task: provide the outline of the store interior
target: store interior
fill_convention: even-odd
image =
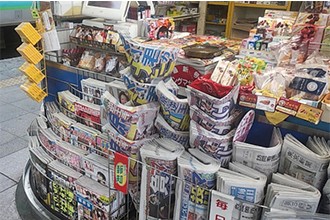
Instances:
[[[16,19],[1,19],[1,59],[19,55],[20,89],[30,101],[41,106],[40,111],[31,118],[26,128],[28,157],[16,193],[16,206],[21,219],[110,220],[144,220],[148,219],[167,220],[222,220],[329,219],[330,209],[330,1],[127,1],[47,1],[25,3],[19,6],[9,2],[0,4],[1,12]],[[2,34],[5,29],[16,37]]]

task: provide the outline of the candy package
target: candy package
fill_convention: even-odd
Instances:
[[[228,134],[224,135],[218,135],[211,132],[205,129],[192,120],[190,123],[190,147],[196,148],[218,160],[221,164],[222,167],[227,167],[231,159],[232,153],[232,143],[233,137],[235,133],[235,129],[231,130]]]
[[[156,87],[156,93],[158,97],[158,100],[160,104],[160,112],[163,117],[168,124],[175,130],[180,131],[188,131],[189,129],[189,123],[190,119],[189,114],[189,107],[187,98],[180,98],[173,94],[166,85],[171,83],[172,81],[177,91],[178,88],[171,78],[168,83],[162,82],[164,81],[159,82],[157,86]]]
[[[131,140],[139,140],[147,137],[155,133],[154,121],[156,118],[159,107],[158,103],[150,103],[143,105],[135,107],[127,106],[122,104],[114,97],[107,91],[102,95],[102,103],[105,108],[105,110],[109,115],[109,122],[118,132],[118,133]]]
[[[174,140],[182,145],[186,148],[189,146],[189,132],[179,131],[174,130],[171,126],[168,125],[168,124],[160,114],[158,114],[158,115],[155,122],[155,126],[158,130],[161,137],[163,137]]]

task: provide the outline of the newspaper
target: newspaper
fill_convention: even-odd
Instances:
[[[287,174],[296,178],[302,181],[312,185],[321,191],[327,179],[327,170],[330,160],[329,145],[326,144],[325,140],[318,137],[308,138],[306,145],[303,144],[290,134],[287,134],[284,139],[281,155],[280,161],[279,172]]]
[[[143,164],[142,170],[141,191],[139,213],[139,220],[153,219],[172,219],[175,199],[175,180],[173,176],[177,176],[177,159],[184,151],[184,147],[178,143],[170,139],[164,138],[160,138],[145,142],[140,151]]]
[[[223,193],[234,196],[236,200],[236,203],[232,219],[239,219],[244,220],[253,219],[257,219],[260,213],[260,209],[252,204],[260,204],[263,200],[265,194],[264,189],[266,185],[267,179],[266,175],[262,174],[262,173],[237,162],[232,162],[234,163],[229,163],[229,169],[220,168],[217,174],[217,190]],[[245,201],[249,203],[245,203]]]
[[[227,135],[218,135],[211,132],[205,129],[192,120],[191,119],[190,126],[190,147],[196,148],[218,160],[221,164],[222,167],[227,167],[230,160],[231,160],[232,150],[232,140],[235,133],[235,130],[230,131]]]
[[[252,144],[239,141],[233,141],[233,148],[232,161],[238,162],[259,171],[267,176],[270,181],[271,173],[277,172],[280,160],[280,154],[283,140],[279,129],[274,127],[273,131],[269,146],[268,147],[260,146]]]
[[[321,201],[320,200],[320,205],[319,212],[327,214],[330,214],[330,179],[328,179],[324,187],[323,186]]]
[[[265,199],[264,205],[271,208],[284,210],[288,211],[294,211],[298,213],[305,212],[314,214],[317,210],[321,195],[320,191],[316,188],[306,183],[288,175],[284,174],[277,173],[272,175],[272,183],[269,184],[267,188],[267,193]]]
[[[207,219],[210,193],[210,190],[215,188],[216,182],[216,172],[220,167],[220,163],[211,157],[201,152],[197,149],[189,148],[189,154],[186,150],[178,159],[178,178],[176,185],[176,197],[175,210],[173,219],[179,220],[196,219]]]

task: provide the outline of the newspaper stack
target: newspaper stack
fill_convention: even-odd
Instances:
[[[328,174],[328,179],[324,187],[323,187],[321,200],[320,203],[319,212],[321,213],[330,214],[330,163],[327,170]],[[330,143],[329,141],[328,144]]]
[[[309,213],[314,214],[317,210],[317,209],[321,195],[318,189],[304,182],[285,174],[275,173],[272,177],[272,183],[268,184],[267,192],[264,205],[273,209],[287,210],[292,211],[299,213]]]
[[[179,88],[171,78],[168,82],[161,81],[157,84],[156,88],[156,92],[160,106],[160,114],[158,114],[155,125],[159,132],[162,137],[170,138],[188,148],[189,134],[189,123],[190,119],[189,112],[189,107],[188,102],[186,97],[181,97],[178,93]]]
[[[284,173],[294,177],[315,187],[321,191],[324,185],[327,180],[327,169],[329,165],[330,157],[330,148],[327,144],[323,138],[315,137],[309,137],[306,145],[303,144],[293,136],[291,134],[287,134],[284,139],[284,141],[281,154],[279,170],[280,173]]]
[[[258,204],[262,203],[265,194],[264,189],[266,185],[267,179],[266,175],[262,174],[262,173],[237,162],[232,162],[234,163],[229,163],[229,169],[220,168],[217,174],[217,190],[223,193],[234,196],[236,200],[236,203],[233,214],[232,219],[239,219],[244,220],[253,219],[257,219],[259,215],[261,210],[254,204]]]
[[[152,219],[172,219],[175,200],[175,179],[173,176],[177,176],[177,159],[184,151],[184,147],[180,144],[170,139],[164,138],[159,138],[145,143],[140,150],[140,152],[143,164],[142,171],[141,190],[139,212],[139,220]]]
[[[245,140],[251,127],[253,123],[254,117],[254,111],[249,111],[246,115],[242,120],[237,129],[233,142],[233,154],[232,161],[238,162],[259,171],[267,176],[269,181],[272,173],[277,172],[280,160],[280,154],[283,141],[279,128],[273,128],[273,130],[269,146],[261,146],[253,144],[247,143],[246,144]]]
[[[81,85],[83,97],[83,101],[84,100],[97,105],[101,105],[101,97],[106,90],[106,85],[107,83],[102,81],[91,78],[86,78],[88,79],[82,79],[81,81]]]
[[[175,210],[173,219],[179,220],[183,220],[190,219],[193,215],[192,219],[207,219],[208,215],[209,204],[210,190],[215,188],[216,182],[216,173],[220,167],[220,163],[218,161],[204,153],[201,152],[197,149],[189,148],[189,154],[186,150],[178,159],[178,179],[176,185],[176,197]]]

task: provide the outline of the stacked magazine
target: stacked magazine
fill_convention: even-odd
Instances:
[[[329,165],[330,157],[330,148],[323,138],[315,137],[309,137],[306,146],[298,140],[291,134],[287,134],[284,139],[281,155],[279,170],[280,173],[284,173],[294,177],[315,187],[321,191],[324,185],[327,180],[327,169]]]
[[[77,96],[73,94],[68,90],[63,91],[59,92],[58,93],[58,100],[61,107],[62,107],[61,110],[64,114],[73,119],[76,119],[75,112],[75,102],[76,102],[81,99]]]
[[[51,127],[54,133],[59,136],[62,141],[70,142],[71,129],[71,125],[75,124],[76,122],[76,121],[68,117],[64,114],[61,112],[57,113],[52,114],[52,118]]]
[[[101,114],[100,110],[100,106],[86,101],[84,100],[78,100],[80,101],[76,101],[74,105],[75,111],[75,113],[77,117],[77,121],[88,126],[96,129],[101,130],[101,120],[100,116]]]
[[[86,151],[90,151],[96,147],[96,136],[100,134],[100,131],[97,130],[87,126],[80,123],[76,123],[72,125],[71,124],[70,143],[71,144]]]
[[[261,204],[263,200],[265,192],[264,191],[267,181],[267,177],[262,173],[237,162],[232,162],[234,163],[229,163],[229,169],[220,168],[217,174],[217,190],[223,193],[234,196],[236,200],[236,203],[232,218],[245,220],[258,218],[261,210],[253,204]],[[249,202],[244,204],[244,201]]]

